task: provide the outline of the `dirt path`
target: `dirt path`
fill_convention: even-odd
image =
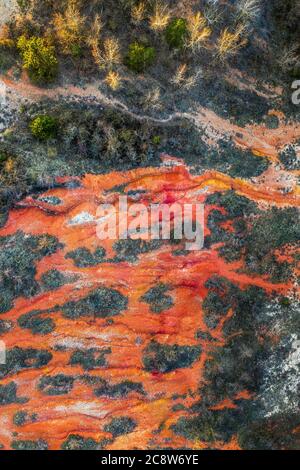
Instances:
[[[170,124],[177,119],[184,118],[194,123],[196,126],[205,131],[207,138],[215,142],[222,138],[227,137],[232,139],[237,145],[250,150],[257,156],[264,156],[274,162],[278,162],[278,152],[288,144],[300,139],[300,124],[285,124],[282,118],[278,129],[269,129],[264,125],[250,124],[242,128],[219,116],[211,110],[199,106],[198,111],[189,113],[181,112],[176,112],[171,114],[165,118],[157,118],[144,114],[138,114],[130,110],[126,104],[115,98],[105,95],[99,88],[101,82],[95,81],[84,88],[73,86],[69,86],[65,87],[61,86],[49,89],[42,89],[34,86],[26,80],[16,82],[11,80],[6,77],[0,77],[0,79],[6,86],[9,91],[16,95],[16,99],[22,98],[35,101],[45,97],[58,100],[62,97],[85,100],[109,106],[122,111],[137,120],[151,122],[162,125],[166,125]]]

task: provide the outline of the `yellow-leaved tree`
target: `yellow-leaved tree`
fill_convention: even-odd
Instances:
[[[53,23],[57,39],[63,53],[77,56],[81,54],[81,49],[85,39],[84,31],[85,21],[85,17],[81,15],[78,0],[70,0],[70,1],[64,13],[58,13],[54,15]]]

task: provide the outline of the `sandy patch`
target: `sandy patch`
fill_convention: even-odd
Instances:
[[[1,0],[0,5],[0,26],[9,20],[10,17],[16,8],[16,0]]]

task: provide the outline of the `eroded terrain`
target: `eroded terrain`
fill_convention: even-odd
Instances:
[[[4,449],[284,449],[300,449],[299,386],[299,172],[300,140],[299,107],[291,105],[288,82],[251,78],[251,66],[232,63],[216,81],[209,72],[190,90],[167,89],[154,71],[150,79],[141,75],[132,84],[131,93],[109,91],[103,81],[96,78],[79,83],[67,74],[48,88],[31,83],[24,71],[16,74],[16,64],[0,76],[6,99],[1,104],[1,125],[0,276],[0,338],[7,348],[6,364],[0,366],[0,446]],[[131,203],[151,204],[202,203],[205,209],[204,249],[187,252],[184,240],[100,240],[97,236],[97,208],[104,203],[113,204],[118,212],[119,196],[127,195]],[[33,117],[50,111],[59,117],[62,131],[46,143],[33,138],[28,127]],[[142,89],[154,84],[165,90],[160,108],[142,107]]]

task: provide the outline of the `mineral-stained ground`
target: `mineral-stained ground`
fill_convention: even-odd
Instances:
[[[299,105],[291,102],[292,82],[300,77],[297,56],[299,36],[293,22],[300,17],[299,1],[247,2],[261,6],[246,44],[225,62],[212,59],[210,45],[200,53],[200,66],[192,55],[184,58],[195,75],[193,83],[176,87],[172,79],[176,62],[183,62],[183,51],[169,53],[168,61],[160,50],[159,63],[140,75],[119,65],[124,82],[117,90],[110,89],[104,75],[84,57],[62,55],[59,75],[49,86],[31,82],[16,50],[0,46],[1,89],[0,108],[0,339],[6,350],[6,362],[0,366],[0,447],[5,450],[156,449],[300,449],[300,391],[299,210],[300,140]],[[97,208],[106,202],[118,208],[119,196],[127,196],[130,203],[153,204],[205,204],[204,248],[188,252],[184,240],[100,240],[97,235]],[[11,28],[11,41],[27,26],[27,34],[45,34],[43,15],[53,15],[50,0],[44,13],[34,10]],[[46,114],[56,116],[60,130],[48,140],[35,138],[30,129],[33,118]],[[205,7],[218,4],[223,14],[237,2],[169,2],[176,17],[197,3]],[[119,29],[117,16],[104,8],[105,27],[124,38],[128,32]],[[277,65],[278,45],[288,47],[296,43],[287,63]],[[150,36],[159,49],[158,32],[152,37],[145,26],[132,24],[132,35]],[[82,11],[87,17],[95,13],[91,6],[86,11],[83,2]],[[121,1],[124,15],[131,16]]]

